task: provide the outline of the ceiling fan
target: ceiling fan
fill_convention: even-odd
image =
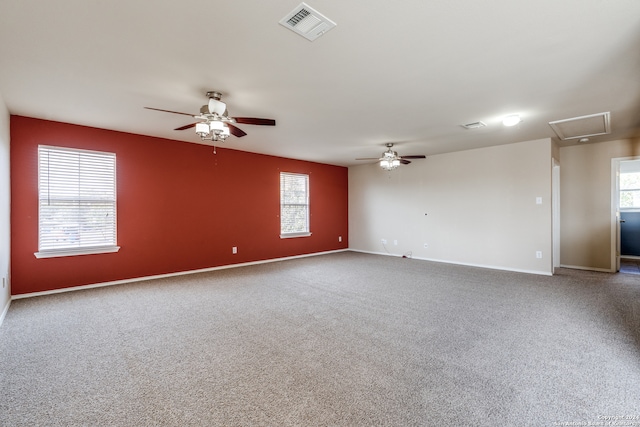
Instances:
[[[390,171],[396,168],[401,164],[409,164],[412,162],[407,159],[423,159],[427,157],[424,155],[418,155],[398,156],[397,152],[392,150],[394,143],[387,143],[385,146],[389,148],[384,152],[380,158],[358,158],[355,160],[375,160],[379,161],[380,166],[382,169]]]
[[[258,125],[275,126],[276,122],[272,119],[253,118],[245,117],[229,117],[225,102],[221,102],[222,93],[215,91],[210,91],[205,93],[209,99],[208,103],[202,106],[199,114],[192,114],[173,111],[149,107],[143,107],[152,110],[184,115],[192,117],[199,121],[179,127],[173,130],[185,130],[195,127],[196,134],[200,136],[201,140],[223,141],[232,134],[237,137],[242,137],[247,134],[235,125],[236,123]]]

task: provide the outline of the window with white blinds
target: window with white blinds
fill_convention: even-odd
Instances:
[[[116,155],[112,153],[47,146],[38,146],[39,176],[39,245],[37,258],[95,253],[114,252],[118,250],[116,236]]]
[[[299,174],[280,172],[280,202],[281,238],[309,236],[311,235],[309,227],[309,176],[305,174]]]

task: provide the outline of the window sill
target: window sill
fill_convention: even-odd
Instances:
[[[41,251],[34,253],[36,258],[46,258],[61,257],[83,255],[98,254],[119,252],[120,246],[101,246],[99,247],[88,247],[73,249],[65,249],[49,250]]]
[[[280,238],[283,239],[293,238],[302,237],[307,237],[312,235],[313,234],[309,232],[305,232],[303,233],[294,233],[280,234]]]

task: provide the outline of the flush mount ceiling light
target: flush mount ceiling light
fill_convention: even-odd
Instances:
[[[514,126],[522,122],[521,116],[517,114],[513,114],[505,117],[502,122],[504,126],[505,126],[509,127]]]

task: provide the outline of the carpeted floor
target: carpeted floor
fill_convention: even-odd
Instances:
[[[636,274],[640,275],[640,260],[634,259],[621,259],[620,268],[620,273],[635,274]]]
[[[526,426],[603,425],[610,420],[640,426],[640,276],[563,270],[553,277],[498,271],[349,252],[13,301],[0,332],[0,426],[337,426]]]

